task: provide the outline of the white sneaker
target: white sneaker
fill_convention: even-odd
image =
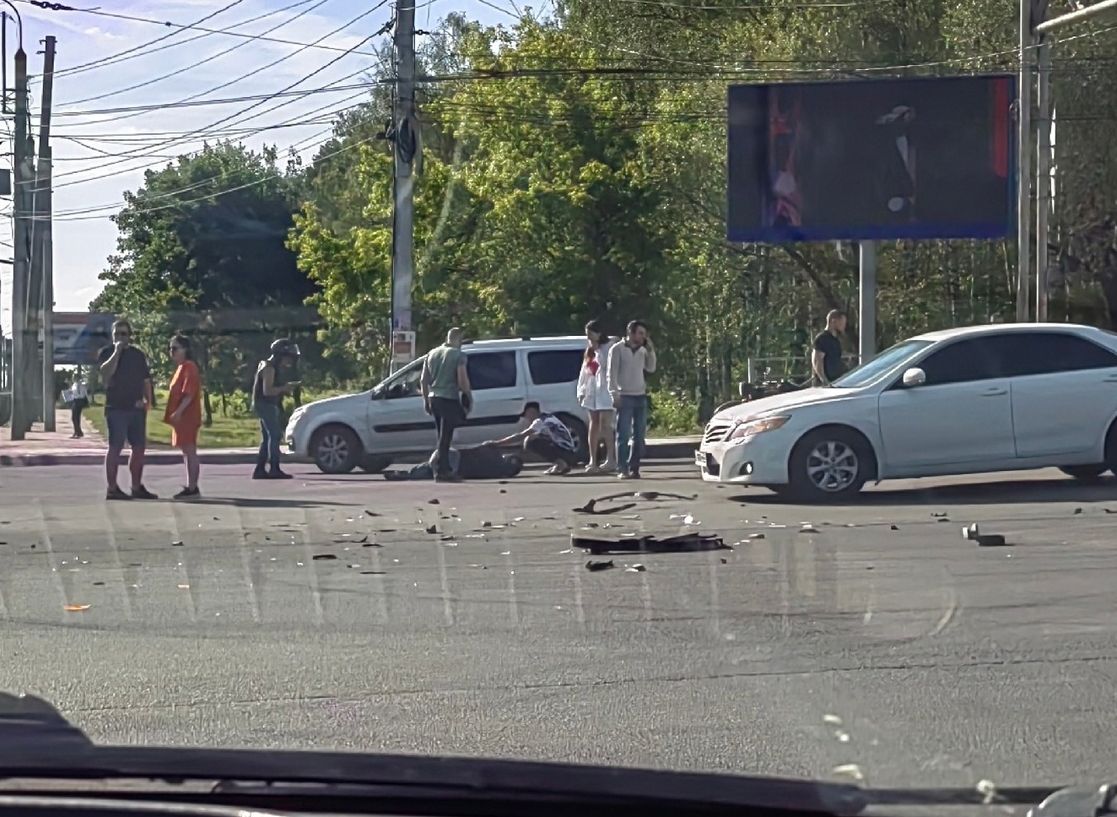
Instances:
[[[618,480],[629,480],[633,478],[629,472],[622,472],[617,475]]]

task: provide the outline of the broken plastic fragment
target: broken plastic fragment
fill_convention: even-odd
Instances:
[[[626,568],[626,572],[645,572],[646,568],[643,564],[635,563]]]
[[[91,608],[91,604],[64,604],[64,610],[68,612],[83,612]]]
[[[843,723],[841,717],[834,714],[825,714],[823,717],[823,721],[830,725],[837,726],[841,726]]]
[[[586,562],[585,568],[592,572],[597,572],[612,569],[616,566],[612,560],[606,561],[597,561],[591,560]]]
[[[861,768],[858,764],[843,764],[834,767],[833,774],[849,777],[857,782],[863,782],[865,778]]]

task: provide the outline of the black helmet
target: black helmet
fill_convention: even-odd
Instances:
[[[270,346],[270,352],[272,357],[299,357],[301,353],[298,345],[289,339],[285,338],[273,340]]]

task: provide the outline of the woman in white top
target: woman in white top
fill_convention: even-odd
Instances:
[[[587,412],[589,420],[588,434],[589,460],[586,473],[606,473],[612,469],[616,461],[615,437],[613,431],[614,405],[608,388],[607,367],[609,349],[615,341],[604,332],[599,321],[594,320],[587,323],[585,330],[588,342],[577,388],[577,396],[580,404]],[[598,450],[602,441],[606,443],[606,460],[597,464]]]

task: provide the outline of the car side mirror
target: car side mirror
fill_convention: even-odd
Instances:
[[[902,380],[904,388],[910,388],[924,385],[926,382],[926,375],[924,370],[918,367],[914,367],[906,370],[903,375]]]

